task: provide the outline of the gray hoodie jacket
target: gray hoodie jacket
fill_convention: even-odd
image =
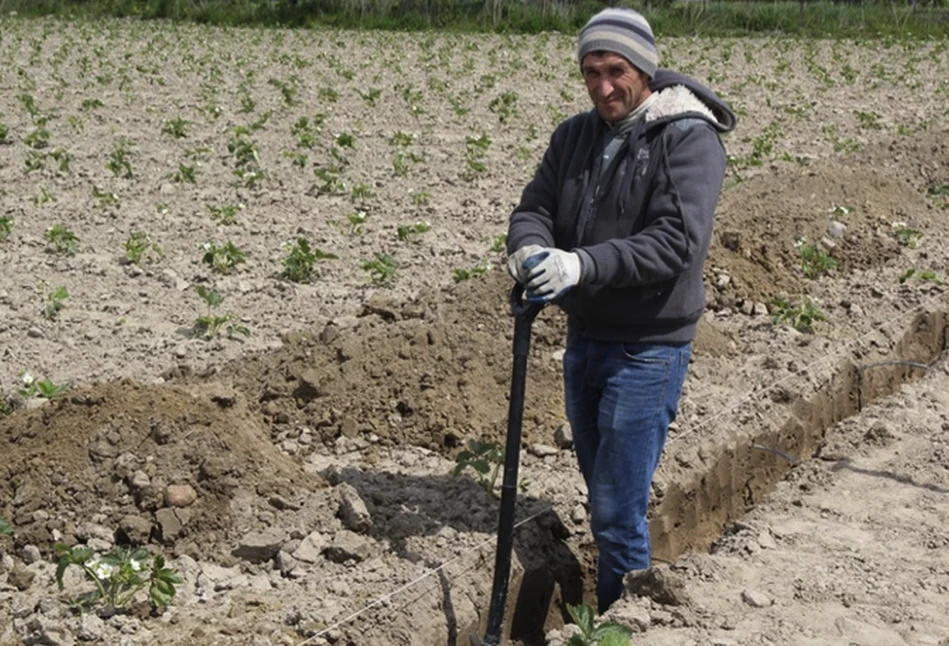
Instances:
[[[569,330],[594,338],[620,342],[689,342],[695,337],[696,324],[705,308],[703,269],[712,233],[713,216],[725,174],[726,158],[719,134],[733,130],[737,120],[727,105],[708,89],[688,77],[660,69],[649,84],[657,99],[629,133],[618,160],[605,174],[597,165],[607,140],[607,125],[594,110],[571,117],[556,128],[541,164],[511,216],[507,241],[509,254],[528,244],[578,251],[581,261],[581,283],[565,295],[559,304],[568,315]],[[599,184],[596,191],[590,190],[591,180]]]

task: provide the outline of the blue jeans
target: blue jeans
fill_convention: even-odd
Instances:
[[[572,427],[578,463],[588,488],[592,519],[591,528],[599,551],[597,591],[599,613],[603,612],[622,595],[624,577],[629,571],[651,567],[651,551],[647,512],[652,479],[663,449],[669,424],[674,420],[691,353],[691,344],[635,344],[599,341],[570,333],[564,358],[566,413]]]

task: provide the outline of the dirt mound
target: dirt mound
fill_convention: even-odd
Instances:
[[[859,270],[884,265],[899,255],[902,247],[919,241],[899,238],[896,222],[927,237],[937,235],[943,227],[925,196],[908,178],[906,171],[897,175],[869,163],[883,152],[867,152],[868,158],[854,158],[844,165],[837,161],[826,161],[801,168],[786,168],[753,178],[724,193],[720,204],[709,267],[709,283],[714,286],[714,300],[718,306],[728,306],[746,299],[764,303],[779,294],[797,295],[807,291],[799,245],[814,245],[837,261],[836,272],[846,274]],[[947,155],[944,145],[927,145],[916,139],[901,146],[912,149],[902,152],[901,159],[913,157],[918,165],[932,166]],[[921,181],[917,171],[915,182]]]
[[[464,443],[466,437],[501,437],[505,427],[511,366],[511,338],[513,327],[506,296],[510,278],[497,269],[481,279],[469,281],[442,290],[426,291],[414,300],[399,302],[376,298],[366,304],[360,316],[334,320],[321,331],[287,336],[283,348],[224,366],[213,376],[244,393],[278,440],[293,440],[307,428],[329,445],[342,437],[363,441],[368,437],[384,446],[410,444],[435,449],[452,449]],[[525,419],[527,433],[548,430],[562,419],[559,364],[552,355],[564,342],[563,317],[551,309],[535,321]],[[190,381],[203,381],[209,375],[198,375]]]
[[[266,430],[257,423],[240,394],[219,387],[189,388],[139,385],[126,381],[76,390],[70,397],[56,400],[39,408],[0,418],[0,437],[6,456],[0,469],[0,516],[13,519],[18,543],[52,547],[51,539],[73,544],[88,522],[119,529],[118,541],[140,544],[155,542],[174,543],[173,553],[201,554],[206,558],[218,555],[224,560],[242,531],[259,524],[260,511],[269,510],[271,523],[280,525],[279,507],[289,507],[308,492],[324,487],[323,479],[305,473],[273,445]],[[190,487],[197,498],[189,504],[172,503],[169,497]]]
[[[503,439],[506,428],[511,371],[512,320],[507,299],[509,279],[504,271],[496,270],[481,278],[440,290],[427,290],[411,301],[372,300],[365,305],[360,316],[331,322],[322,331],[288,336],[283,349],[261,354],[212,370],[214,377],[244,393],[276,440],[293,453],[307,454],[314,447],[294,445],[299,434],[310,431],[326,444],[364,445],[367,441],[380,446],[414,445],[450,453],[465,444],[467,438]],[[565,343],[565,316],[555,308],[548,308],[534,321],[524,426],[525,441],[551,442],[553,432],[563,421],[561,364],[558,359]],[[728,351],[729,339],[709,323],[702,324],[696,350],[718,356]],[[196,384],[212,376],[203,374],[187,378]]]

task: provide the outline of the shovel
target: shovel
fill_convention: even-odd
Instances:
[[[518,284],[513,289],[510,297],[512,313],[515,321],[513,344],[513,363],[501,498],[499,512],[499,520],[495,568],[486,632],[483,640],[471,635],[471,646],[501,646],[501,635],[507,597],[513,545],[518,474],[528,355],[533,321],[544,305],[523,302],[524,288]]]

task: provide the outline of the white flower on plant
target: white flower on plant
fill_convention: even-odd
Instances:
[[[902,221],[896,221],[891,223],[891,227],[894,229],[902,229],[907,228],[907,223]]]
[[[144,565],[142,561],[135,559],[130,559],[129,563],[131,567],[134,572],[139,572],[144,569]]]
[[[204,244],[203,242],[202,248],[206,251],[210,251],[212,247],[212,244],[209,242],[205,242]]]
[[[35,379],[33,375],[29,372],[25,372],[21,377],[22,381],[26,386],[30,386],[34,384]]]
[[[807,241],[805,237],[801,237],[794,242],[794,247],[796,248],[800,248],[805,245]]]
[[[97,557],[85,561],[84,566],[90,569],[97,578],[101,580],[107,580],[111,577],[115,570],[115,567],[107,563],[103,562]]]

